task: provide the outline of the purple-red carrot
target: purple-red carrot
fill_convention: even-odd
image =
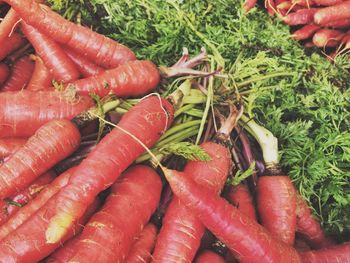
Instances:
[[[0,138],[7,137],[28,137],[34,134],[36,130],[46,123],[52,120],[63,119],[71,119],[82,112],[93,106],[93,102],[91,98],[83,96],[73,96],[61,92],[47,91],[40,91],[36,92],[23,90],[18,92],[4,92],[0,93]]]
[[[59,43],[65,44],[86,57],[90,60],[101,66],[108,68],[114,68],[130,60],[135,60],[135,55],[130,49],[120,44],[113,40],[95,32],[94,32],[88,28],[78,25],[65,19],[61,16],[53,11],[49,7],[35,2],[35,0],[29,0],[24,2],[21,0],[6,0],[7,3],[12,6],[25,22],[38,29],[41,33],[51,37],[53,39]]]
[[[1,91],[18,91],[24,89],[30,80],[31,77],[34,69],[34,65],[33,61],[28,57],[30,56],[24,56],[15,61],[15,62],[11,69],[11,73],[7,80],[3,85],[1,89]]]
[[[43,34],[41,34],[38,30],[22,21],[21,28],[23,32],[35,49],[37,54],[41,57],[45,65],[50,71],[55,79],[59,82],[65,83],[73,81],[80,77],[80,73],[74,63],[67,55],[63,50],[60,45],[47,36]]]
[[[53,75],[52,77],[52,75],[39,56],[31,56],[33,57],[31,58],[35,60],[35,65],[33,73],[31,78],[26,88],[28,90],[36,91],[40,90],[44,90],[47,89],[52,86]]]

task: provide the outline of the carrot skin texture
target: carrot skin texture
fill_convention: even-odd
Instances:
[[[158,230],[157,230],[156,226],[151,223],[148,223],[144,228],[139,236],[135,241],[130,250],[124,262],[129,263],[146,263],[151,261],[152,252],[154,248],[157,236],[157,234]]]
[[[60,45],[48,37],[40,33],[38,30],[22,21],[21,29],[35,49],[38,54],[43,60],[43,61],[46,66],[50,71],[55,79],[60,82],[65,83],[70,82],[79,78],[80,77],[80,73],[75,65],[71,59],[67,55],[63,50]]]
[[[41,192],[39,194],[32,202],[25,206],[21,209],[3,225],[0,228],[0,241],[21,225],[32,215],[36,213],[49,199],[68,183],[68,181],[75,168],[73,167],[60,175],[47,187]]]
[[[94,105],[91,98],[82,96],[74,98],[66,98],[63,92],[47,91],[40,91],[36,92],[23,90],[19,92],[4,92],[0,93],[0,138],[7,137],[27,137],[32,136],[39,127],[52,120],[63,119],[70,119]]]
[[[326,6],[331,6],[344,2],[344,0],[314,0],[315,3],[319,5]]]
[[[340,263],[338,262],[345,263],[349,263],[350,261],[350,243],[343,243],[343,244],[335,246],[318,250],[313,250],[300,253],[301,258],[303,263]]]
[[[309,24],[313,22],[315,13],[320,9],[313,8],[309,8],[311,9],[302,9],[297,11],[293,13],[291,13],[284,17],[283,20],[286,24],[291,25],[298,25]]]
[[[3,41],[1,42],[0,57],[0,61],[7,57],[10,54],[14,51],[21,47],[24,43],[24,40],[21,35],[17,33],[13,33],[10,37],[8,37]]]
[[[6,138],[4,139],[0,139],[0,159],[3,158],[5,158],[9,156],[19,149],[20,147],[24,145],[27,140],[27,138]]]
[[[317,25],[313,24],[308,24],[297,30],[293,33],[292,37],[297,40],[302,40],[307,39],[313,36],[314,33],[320,29],[321,28]]]
[[[39,176],[48,170],[61,160],[62,160],[68,156],[76,150],[80,144],[80,134],[78,128],[71,122],[67,120],[55,120],[44,125],[19,149],[0,167],[0,198],[2,199],[8,197],[17,192],[25,188]]]
[[[338,45],[344,36],[344,32],[343,34],[341,31],[329,29],[321,29],[315,33],[312,40],[316,47],[333,47]]]
[[[210,190],[200,186],[183,173],[166,169],[165,175],[174,193],[190,210],[194,212],[206,227],[232,251],[240,262],[247,263],[255,263],[258,258],[260,262],[300,262],[299,256],[295,249],[272,237],[266,229],[243,214],[224,199],[218,196],[212,194]]]
[[[0,42],[2,45],[10,35],[11,33],[15,28],[16,23],[20,20],[20,18],[14,10],[15,9],[10,8],[6,15],[2,20],[0,24]]]
[[[24,206],[36,197],[40,192],[44,188],[54,179],[55,175],[53,172],[49,171],[42,175],[36,180],[27,188],[21,191],[8,199],[17,203]],[[0,219],[0,225],[2,225],[9,220],[11,216],[22,208],[15,205],[9,203],[5,200],[0,202],[0,212],[1,210]]]
[[[85,57],[99,65],[108,68],[114,68],[127,61],[136,59],[134,53],[128,48],[107,37],[92,31],[87,28],[73,23],[65,19],[45,5],[39,4],[32,0],[23,2],[22,0],[6,0],[18,13],[22,17],[25,22],[38,29],[42,33],[49,36],[58,42],[66,45],[78,52],[83,53]]]
[[[4,63],[0,63],[0,88],[1,90],[1,85],[6,81],[10,73],[9,67],[5,64]]]
[[[296,223],[296,193],[293,184],[288,176],[261,176],[258,181],[257,188],[257,209],[261,220],[261,224],[277,239],[282,241],[289,245],[293,245],[295,237]]]
[[[68,56],[75,64],[81,73],[83,77],[88,77],[104,73],[102,72],[106,70],[101,67],[95,64],[86,58],[66,47],[62,47]]]
[[[127,170],[122,176],[121,180],[112,186],[112,192],[102,209],[94,215],[86,225],[76,244],[74,254],[69,261],[76,262],[83,262],[96,261],[107,263],[120,262],[124,261],[132,245],[134,240],[141,232],[143,227],[149,220],[159,203],[162,185],[160,178],[155,171],[148,167],[139,165],[141,166],[135,166]]]
[[[135,97],[144,95],[155,89],[160,80],[160,75],[156,66],[151,61],[130,61],[114,69],[107,70],[100,74],[72,82],[66,85],[66,87],[73,87],[80,95],[87,95],[93,93],[103,97],[110,93],[112,93],[119,97]]]
[[[2,246],[11,239],[11,235],[0,244],[0,259],[4,258],[21,261],[27,258],[40,259],[46,257],[62,243],[74,227],[74,223],[85,211],[88,205],[92,203],[95,196],[101,191],[109,187],[126,168],[139,156],[144,152],[144,148],[136,141],[120,130],[120,128],[127,131],[135,136],[149,148],[158,140],[160,136],[171,124],[174,112],[172,105],[168,102],[155,96],[151,96],[142,100],[124,115],[118,125],[119,129],[115,128],[101,140],[94,150],[90,153],[76,169],[70,178],[69,183],[54,196],[34,215],[17,229],[15,233],[25,235],[27,239],[17,240],[11,243],[15,244],[18,249],[13,250],[9,250],[7,246]],[[45,248],[39,250],[32,244],[30,240],[34,240],[40,244],[44,244]],[[63,230],[59,227],[64,222]],[[163,112],[166,108],[167,113]]]
[[[206,251],[201,252],[199,256],[196,258],[195,263],[225,263],[225,259],[219,255],[214,252],[209,250],[204,250]]]
[[[300,233],[305,240],[315,249],[317,249],[329,247],[335,244],[334,241],[327,237],[323,231],[321,227],[319,222],[313,217],[311,210],[306,202],[303,197],[297,194],[296,212],[297,216],[297,227],[296,231]]]
[[[158,236],[153,256],[153,263],[164,262],[192,262],[198,249],[205,230],[204,226],[192,211],[187,208],[177,197],[173,197],[164,217],[162,227]],[[223,187],[231,167],[231,158],[229,150],[225,147],[219,144],[212,142],[206,142],[201,145],[201,148],[206,151],[212,160],[206,162],[200,161],[189,161],[185,167],[184,172],[197,183],[209,189],[214,194],[218,194]]]
[[[26,87],[26,86],[30,80],[31,77],[34,69],[34,63],[30,60],[29,56],[25,56],[20,58],[13,64],[12,71],[9,77],[4,85],[2,86],[1,91],[17,91],[21,90]]]
[[[47,89],[52,86],[53,75],[52,77],[52,75],[39,56],[35,56],[35,65],[33,73],[31,78],[26,88],[28,90],[36,91],[43,90]]]
[[[340,3],[333,6],[326,7],[321,9],[316,12],[314,16],[314,20],[315,24],[322,25],[324,25],[330,22],[337,20],[346,19],[350,18],[350,1],[347,1]]]
[[[247,185],[241,183],[240,185],[230,187],[227,197],[228,201],[234,205],[241,212],[253,220],[257,222],[257,219],[256,212],[252,197]]]

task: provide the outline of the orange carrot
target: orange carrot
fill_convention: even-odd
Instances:
[[[349,19],[350,17],[350,1],[346,1],[344,2],[320,9],[315,13],[314,18],[314,22],[319,25],[324,25],[330,22],[343,19]]]
[[[315,33],[312,40],[315,45],[315,46],[324,48],[325,47],[333,47],[338,45],[344,36],[344,33],[338,30],[326,29],[321,29]]]
[[[292,34],[292,37],[297,40],[303,40],[312,37],[316,31],[318,31],[320,28],[321,27],[314,24],[308,24],[297,30]]]
[[[291,13],[284,17],[283,20],[286,24],[291,25],[299,25],[308,24],[312,23],[314,19],[314,14],[320,9],[315,8],[312,8],[308,9],[302,9],[297,11],[293,13]]]

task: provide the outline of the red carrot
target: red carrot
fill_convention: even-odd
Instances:
[[[324,25],[335,20],[348,19],[350,18],[350,1],[346,1],[338,4],[320,9],[315,13],[314,18],[314,22],[319,25]]]
[[[257,1],[258,0],[246,0],[243,6],[244,11],[247,13],[256,5]]]
[[[336,30],[328,29],[321,29],[315,33],[312,40],[316,47],[333,47],[338,45],[344,36],[344,33],[340,31]]]
[[[275,14],[276,10],[276,6],[274,0],[265,0],[265,8],[266,8],[269,15],[272,16]]]
[[[7,65],[3,63],[0,63],[0,88],[1,90],[1,85],[6,81],[10,73],[10,71]]]
[[[25,188],[39,176],[55,165],[55,164],[69,155],[76,150],[80,143],[80,133],[76,126],[71,122],[67,120],[56,120],[43,125],[33,136],[29,138],[27,142],[10,157],[0,168],[0,199],[5,198]]]
[[[49,7],[37,3],[33,0],[23,2],[22,0],[7,0],[5,1],[15,9],[25,22],[38,29],[42,33],[52,38],[57,42],[65,44],[86,57],[90,60],[101,66],[108,68],[113,68],[130,60],[134,60],[135,56],[131,50],[111,39],[92,31],[85,27],[78,25],[66,20],[58,14],[52,11]]]
[[[128,167],[137,157],[143,153],[144,149],[140,142],[144,143],[148,147],[154,144],[159,138],[162,133],[172,123],[173,108],[166,100],[153,96],[145,99],[129,110],[122,118],[117,127],[102,139],[96,147],[82,162],[76,169],[71,177],[68,185],[61,190],[52,198],[34,215],[16,230],[16,237],[9,235],[8,238],[0,243],[0,258],[5,258],[9,260],[23,260],[29,257],[34,261],[43,258],[49,254],[60,245],[74,227],[74,223],[83,214],[87,207],[98,193],[109,186],[116,180],[120,173]],[[9,243],[13,246],[13,250],[3,244],[9,244]],[[20,240],[16,238],[18,236],[22,236]],[[37,229],[34,234],[33,228]],[[134,137],[129,137],[131,133]],[[135,140],[136,137],[139,141]]]
[[[0,93],[0,137],[30,137],[40,127],[51,120],[60,119],[71,119],[80,113],[89,108],[94,104],[89,97],[80,96],[76,97],[59,92],[45,91],[35,92],[23,90],[19,92],[6,92]]]
[[[124,262],[129,263],[146,263],[151,261],[151,257],[152,253],[155,243],[157,235],[157,228],[151,223],[149,223],[149,224],[145,226],[139,237],[136,240],[132,246],[127,257],[126,258]]]
[[[313,0],[292,0],[293,5],[294,4],[298,4],[299,6],[303,6],[305,9],[305,7],[310,8],[310,6],[313,6],[315,4]]]
[[[24,40],[22,36],[21,35],[17,33],[13,33],[10,37],[8,37],[3,41],[1,42],[0,57],[0,61],[7,57],[10,54],[20,47],[24,44]]]
[[[0,219],[0,225],[1,225],[8,221],[11,216],[28,203],[36,197],[43,188],[44,188],[54,179],[55,175],[53,172],[50,171],[45,173],[38,178],[27,188],[23,190],[11,197],[7,198],[3,201],[1,201],[0,206],[0,212],[1,210]]]
[[[81,73],[84,77],[88,77],[96,75],[103,73],[104,69],[102,67],[98,66],[86,58],[73,51],[73,50],[67,47],[63,47],[64,50],[68,56],[75,64],[78,68]]]
[[[15,29],[16,24],[20,21],[20,18],[15,11],[11,8],[7,13],[5,17],[2,20],[0,24],[0,41],[1,45],[4,43]]]
[[[306,202],[298,193],[297,198],[297,205],[296,209],[297,219],[297,230],[302,236],[312,247],[316,249],[329,247],[335,244],[334,241],[327,237],[323,231],[321,227],[319,222],[313,217],[311,210]]]
[[[318,250],[310,251],[308,251],[300,253],[300,257],[302,258],[302,262],[305,263],[349,263],[350,261],[350,243],[345,243],[343,244]]]
[[[0,159],[3,158],[7,157],[12,154],[25,144],[25,142],[28,140],[25,138],[7,138],[3,139],[0,139]]]
[[[294,245],[293,246],[298,252],[302,252],[311,250],[310,246],[309,246],[305,240],[297,236],[295,239]]]
[[[314,19],[314,14],[320,9],[315,8],[312,8],[308,9],[302,9],[297,11],[293,13],[291,13],[284,17],[283,20],[286,24],[291,25],[299,25],[308,24],[312,23]]]
[[[130,61],[114,69],[104,71],[104,72],[98,75],[75,81],[66,85],[66,87],[75,89],[79,94],[86,95],[93,93],[103,97],[110,93],[114,94],[119,97],[132,97],[141,96],[147,94],[154,89],[155,89],[159,82],[160,76],[157,68],[151,61]]]
[[[1,91],[16,91],[24,89],[30,80],[31,77],[34,69],[34,64],[29,57],[30,56],[26,56],[19,58],[14,64],[12,68],[11,74],[4,85],[2,86]]]
[[[200,255],[196,257],[195,263],[225,263],[225,262],[224,258],[217,254],[212,251],[208,250],[206,250],[202,252],[201,251]]]
[[[308,24],[297,30],[292,34],[292,37],[297,40],[302,40],[307,39],[313,36],[314,33],[320,29],[320,27],[314,24]]]
[[[350,25],[350,17],[349,19],[345,19],[332,21],[326,24],[325,26],[328,27],[339,29],[344,28],[348,28]]]
[[[227,195],[227,199],[241,212],[250,218],[255,221],[257,221],[256,213],[255,208],[251,194],[246,184],[242,183],[236,186],[231,186]]]
[[[0,241],[21,225],[29,218],[33,215],[53,196],[62,188],[67,184],[69,179],[75,168],[71,168],[62,174],[57,177],[50,185],[41,191],[37,197],[31,202],[27,205],[22,208],[8,220],[5,224],[0,227]]]
[[[35,61],[35,65],[33,73],[31,78],[26,88],[28,90],[36,91],[40,90],[44,90],[52,86],[53,75],[52,77],[52,75],[39,56],[32,56],[32,57]]]
[[[331,6],[344,2],[344,0],[314,0],[315,3],[319,5],[326,6]]]
[[[33,27],[23,22],[21,27],[22,31],[28,39],[35,49],[38,55],[42,58],[45,65],[50,71],[55,79],[60,82],[65,83],[70,82],[79,78],[80,73],[74,63],[57,43],[48,37],[42,34],[37,30]]]
[[[261,262],[300,262],[300,259],[296,251],[291,247],[275,239],[268,233],[266,229],[243,214],[236,208],[230,204],[224,199],[214,194],[209,190],[198,185],[183,173],[163,168],[166,177],[174,193],[190,210],[194,212],[205,226],[233,252],[240,262],[246,263],[249,262],[255,263],[257,259]]]
[[[153,262],[192,262],[199,247],[205,228],[193,212],[186,207],[178,198],[174,197],[169,206],[163,219],[162,227],[158,236],[153,255]],[[205,142],[200,146],[210,156],[210,161],[189,161],[184,170],[189,177],[199,184],[211,190],[212,193],[220,193],[226,180],[232,165],[231,160],[230,150],[224,146],[229,140],[229,136],[239,117],[237,112],[232,111],[225,124],[223,124],[214,140],[218,143],[210,142]]]
[[[105,204],[101,210],[95,214],[87,224],[75,245],[75,250],[74,255],[68,260],[74,262],[84,262],[97,261],[106,263],[111,262],[122,262],[125,258],[133,244],[133,240],[140,234],[144,224],[146,224],[155,210],[159,202],[162,185],[159,176],[149,167],[140,165],[133,167],[125,172],[122,179],[113,185],[111,194],[107,199]]]

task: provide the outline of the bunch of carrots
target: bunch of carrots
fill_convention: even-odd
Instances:
[[[270,15],[276,14],[288,25],[292,27],[292,37],[297,40],[301,41],[307,47],[317,47],[322,48],[325,53],[327,53],[330,59],[334,59],[337,55],[347,53],[350,48],[350,1],[338,0],[275,0],[265,0],[265,7]],[[247,12],[256,4],[256,0],[246,0],[244,7]]]
[[[178,89],[165,98],[154,92],[161,79],[160,70],[150,61],[138,61],[130,49],[85,27],[69,22],[46,6],[33,0],[4,0],[11,7],[0,24],[1,67],[0,102],[0,195],[2,207],[0,217],[0,262],[139,262],[350,262],[350,244],[337,244],[324,233],[304,199],[298,194],[289,177],[279,169],[277,140],[271,133],[246,116],[242,104],[228,101],[215,111],[215,119],[221,126],[215,130],[208,122],[205,140],[198,146],[207,158],[188,161],[176,171],[168,168],[176,159],[155,156],[150,148],[159,143],[166,133],[176,134],[179,111],[186,95],[185,89]],[[185,54],[174,66],[166,71],[169,76],[196,74],[204,79],[200,92],[205,93],[205,83],[212,82],[216,72],[203,72],[192,68],[206,60],[204,55],[191,59]],[[123,100],[142,96],[115,121],[103,120],[103,114],[121,104]],[[244,171],[253,166],[253,176],[236,184],[227,185],[236,169]],[[111,128],[107,132],[99,133],[95,144],[89,144],[89,140],[97,136],[87,128],[97,119]],[[254,138],[261,148],[264,162],[256,165],[249,138]],[[152,164],[134,164],[145,151],[152,157]],[[67,160],[73,160],[69,167],[62,168],[62,163],[67,164]],[[222,249],[216,249],[218,243]]]

